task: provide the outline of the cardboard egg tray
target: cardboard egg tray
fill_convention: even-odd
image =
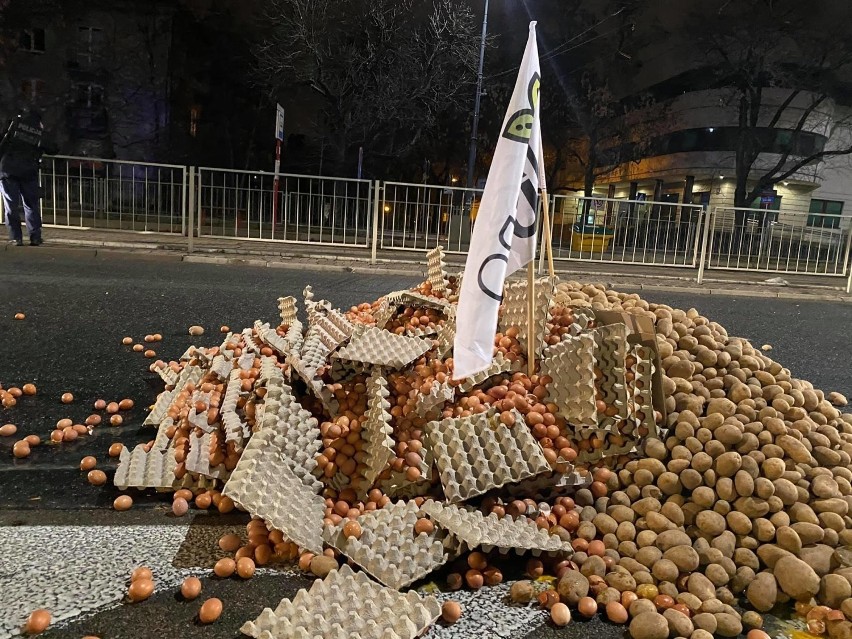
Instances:
[[[224,465],[220,464],[215,467],[211,467],[209,463],[209,457],[211,450],[211,436],[208,432],[201,435],[192,432],[189,437],[189,452],[185,461],[185,466],[187,471],[215,479],[226,480],[229,474]]]
[[[437,298],[423,295],[418,292],[410,290],[404,290],[388,294],[386,297],[391,304],[411,306],[417,308],[431,308],[443,311],[450,306],[449,301],[441,298]]]
[[[441,605],[434,596],[422,597],[413,591],[403,594],[374,582],[364,573],[356,573],[348,566],[344,565],[338,570],[333,571],[323,580],[315,580],[309,591],[300,589],[292,600],[283,599],[275,610],[265,608],[255,620],[246,622],[241,628],[241,632],[256,639],[413,639],[423,633],[441,614]]]
[[[287,296],[278,298],[278,306],[281,322],[282,325],[291,326],[294,321],[297,320],[297,310],[295,297],[291,296]]]
[[[425,427],[429,447],[434,457],[445,494],[449,502],[461,502],[496,488],[551,470],[538,443],[526,425],[521,414],[513,409],[516,419],[514,427],[510,428],[501,422],[499,415],[493,412],[476,414],[468,417],[429,422]]]
[[[367,327],[355,333],[348,344],[340,349],[334,357],[347,360],[383,366],[387,366],[399,369],[403,368],[418,358],[431,348],[431,341],[424,339],[397,335],[375,327]]]
[[[294,454],[286,437],[277,428],[263,428],[252,436],[222,492],[244,508],[252,515],[263,519],[271,526],[283,532],[285,536],[302,547],[316,553],[321,553],[323,549],[322,530],[325,507],[324,499],[292,470],[288,456]]]
[[[306,377],[305,381],[313,380],[316,375],[319,368],[325,365],[327,357],[331,351],[322,341],[322,335],[317,331],[310,332],[310,328],[301,349],[297,357],[291,359],[291,364],[293,359],[299,360],[298,366]]]
[[[233,368],[233,361],[224,355],[217,355],[212,361],[210,367],[210,373],[220,380],[224,380],[228,378]]]
[[[333,359],[331,362],[330,378],[334,381],[340,381],[348,379],[356,375],[366,373],[368,374],[373,367],[371,365],[347,360]]]
[[[542,474],[515,484],[508,485],[503,489],[508,496],[519,498],[530,498],[543,500],[558,496],[573,495],[578,489],[589,486],[593,480],[590,473],[582,474],[575,470],[562,473],[555,472]]]
[[[638,424],[647,428],[649,436],[655,438],[659,436],[658,430],[654,416],[652,387],[654,370],[654,357],[651,349],[640,344],[633,344],[630,351],[636,359],[636,364],[633,368],[635,379],[632,389],[632,401],[634,408],[634,416]],[[640,411],[644,414],[644,418],[640,419],[636,416]]]
[[[316,369],[312,372],[306,369],[301,359],[292,356],[288,359],[291,373],[302,380],[310,391],[319,399],[328,413],[332,416],[337,415],[339,408],[339,403],[333,394],[323,382],[316,377]]]
[[[258,377],[258,383],[269,386],[271,380],[275,380],[275,384],[279,385],[284,382],[284,374],[276,357],[261,357],[261,364],[260,373]],[[239,380],[237,375],[237,392],[239,392]]]
[[[623,324],[609,324],[597,327],[593,332],[598,347],[596,353],[598,365],[602,372],[603,376],[599,383],[603,399],[608,404],[616,407],[618,411],[615,416],[609,416],[603,415],[599,417],[598,426],[607,429],[611,428],[613,424],[626,418],[628,409],[628,393],[624,375],[625,371],[625,359],[627,352],[627,327]]]
[[[380,489],[391,498],[399,498],[412,499],[416,497],[426,495],[432,487],[432,471],[434,456],[425,441],[421,452],[420,478],[413,482],[409,480],[404,472],[391,471],[389,478],[380,482]]]
[[[488,368],[464,379],[458,386],[459,392],[466,393],[487,380],[491,376],[515,370],[519,368],[518,364],[505,357],[502,352],[498,351]]]
[[[548,399],[558,406],[558,414],[574,425],[596,425],[598,421],[594,368],[596,364],[595,355],[595,338],[590,334],[584,334],[573,337],[566,334],[561,342],[546,350],[547,357],[540,362],[541,374],[550,376],[554,381],[548,386]]]
[[[156,448],[152,448],[150,452],[145,452],[144,445],[139,444],[131,451],[125,446],[119,455],[119,464],[116,470],[113,481],[114,485],[123,491],[129,487],[140,488],[172,489],[175,480],[174,472],[177,465],[172,449],[165,450]]]
[[[172,385],[176,383],[178,379],[180,373],[173,371],[166,363],[162,366],[152,369],[156,372],[166,385]]]
[[[448,307],[445,322],[439,328],[435,339],[437,343],[436,350],[437,357],[442,358],[446,358],[453,348],[456,334],[456,322],[455,307]]]
[[[258,320],[254,321],[254,327],[259,339],[266,345],[282,356],[286,356],[290,351],[292,343],[282,336],[277,333],[275,329],[271,327],[268,323],[263,323]]]
[[[335,309],[324,314],[317,311],[314,311],[309,314],[309,323],[308,334],[317,333],[322,344],[327,348],[329,352],[334,350],[352,334],[353,328],[352,324]]]
[[[174,420],[170,417],[166,416],[160,424],[157,431],[152,449],[164,450],[170,446],[171,441],[167,434],[169,428],[174,425]]]
[[[243,354],[251,353],[260,357],[261,346],[255,339],[251,328],[245,328],[242,333]]]
[[[392,433],[393,429],[390,423],[391,416],[388,411],[390,404],[388,400],[387,382],[380,369],[375,369],[367,382],[368,408],[362,432],[362,438],[366,440],[364,448],[367,457],[364,462],[367,467],[364,473],[366,487],[372,486],[390,461],[394,457]]]
[[[441,383],[434,379],[429,394],[418,394],[415,406],[415,411],[420,417],[425,418],[441,410],[447,401],[452,401],[455,395],[455,389],[447,382]]]
[[[245,440],[251,436],[251,430],[247,423],[243,422],[235,412],[222,414],[222,426],[225,433],[225,443],[234,442],[234,450],[238,452],[242,451]]]
[[[460,544],[440,526],[435,526],[433,532],[416,534],[414,528],[418,519],[427,516],[413,501],[401,501],[357,517],[362,531],[360,539],[346,538],[343,533],[345,522],[335,527],[324,527],[324,540],[343,554],[384,585],[399,590],[424,577],[458,555]]]
[[[590,428],[578,429],[577,436],[581,439],[590,439],[594,437],[599,437],[603,439],[605,443],[602,447],[586,451],[582,451],[578,454],[577,461],[581,463],[589,463],[598,461],[598,460],[631,453],[637,450],[637,441],[634,434],[623,433],[622,434],[617,427],[608,429]],[[625,440],[623,444],[619,445],[611,442],[611,439],[616,436],[622,436]]]
[[[388,322],[398,310],[398,306],[395,304],[391,304],[386,297],[385,297],[380,300],[379,306],[373,314],[375,321],[375,326],[378,328],[384,328]]]
[[[165,416],[174,399],[188,382],[197,383],[203,376],[204,372],[202,368],[198,366],[187,365],[181,372],[175,385],[173,390],[160,392],[153,408],[143,423],[143,426],[158,426]]]
[[[528,282],[524,279],[507,282],[504,288],[501,314],[498,321],[498,330],[504,333],[512,326],[517,326],[519,330],[518,340],[526,351],[528,340],[528,303],[527,298]],[[556,280],[548,277],[535,280],[534,324],[535,333],[533,337],[533,342],[536,354],[540,356],[545,345],[544,340],[549,313],[550,303]]]
[[[431,285],[432,292],[438,292],[442,293],[447,289],[448,283],[443,246],[438,246],[427,252],[426,256],[427,270],[427,280]]]
[[[480,547],[486,552],[496,548],[503,555],[512,550],[519,554],[529,551],[534,555],[561,553],[568,555],[573,553],[572,545],[540,528],[532,521],[525,517],[515,519],[508,517],[499,518],[493,513],[486,517],[479,511],[433,501],[425,501],[422,508],[432,519],[462,542],[470,550]]]

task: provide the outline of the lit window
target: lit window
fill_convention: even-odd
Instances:
[[[21,33],[19,47],[22,50],[34,53],[43,53],[45,50],[45,30],[40,28],[26,29]]]
[[[818,199],[812,199],[810,205],[807,226],[812,227],[834,229],[838,229],[840,225],[840,217],[842,213],[844,203],[841,201],[833,201]]]

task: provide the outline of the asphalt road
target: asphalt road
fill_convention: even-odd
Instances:
[[[137,403],[120,427],[100,426],[93,435],[69,444],[38,446],[27,460],[14,460],[10,448],[17,437],[0,439],[0,544],[13,540],[16,527],[43,532],[40,526],[78,526],[93,534],[110,527],[149,526],[155,528],[190,524],[165,515],[169,500],[155,494],[139,498],[132,512],[117,513],[108,508],[117,493],[111,486],[92,488],[79,470],[79,459],[92,453],[107,471],[116,466],[105,454],[115,440],[131,446],[152,438],[153,430],[139,428],[162,383],[146,369],[151,362],[120,343],[125,334],[140,340],[145,334],[159,332],[165,339],[154,347],[160,359],[177,358],[191,343],[217,344],[222,323],[235,329],[253,325],[254,319],[275,322],[279,295],[300,295],[305,285],[312,285],[316,295],[342,307],[374,299],[387,292],[414,284],[412,277],[371,277],[349,273],[310,272],[310,263],[297,264],[293,270],[180,263],[172,257],[115,254],[97,258],[85,251],[25,248],[0,252],[0,333],[0,381],[5,387],[32,382],[40,389],[35,397],[23,397],[16,407],[0,412],[0,423],[17,423],[20,436],[33,433],[47,439],[55,423],[65,416],[82,423],[96,399],[117,400],[128,396]],[[727,327],[730,334],[748,337],[757,345],[772,344],[772,356],[819,387],[852,395],[852,378],[846,369],[852,354],[848,331],[852,323],[852,304],[655,293],[646,298],[697,310]],[[92,632],[104,638],[170,636],[236,637],[241,623],[311,582],[294,575],[266,575],[250,582],[208,581],[204,589],[227,602],[226,613],[217,625],[201,629],[192,620],[198,605],[177,601],[173,588],[159,593],[146,604],[101,611],[48,633],[46,637],[79,637]],[[620,630],[601,622],[574,624],[558,632],[537,618],[522,622],[510,636],[549,637],[620,636]],[[222,519],[215,515],[198,515],[191,527],[245,522],[244,518]],[[472,601],[471,615],[495,618],[487,602]],[[206,327],[205,337],[190,338],[186,329],[195,323]],[[28,571],[49,570],[50,566],[24,565],[22,579],[27,579]],[[59,399],[63,392],[73,392],[76,401],[66,406]],[[437,636],[469,636],[440,628]],[[106,551],[95,546],[95,561],[104,559]],[[18,311],[27,314],[23,322],[12,319]],[[0,582],[9,575],[0,564]],[[149,625],[156,618],[156,633]]]

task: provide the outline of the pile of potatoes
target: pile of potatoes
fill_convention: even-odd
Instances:
[[[648,303],[633,295],[619,294],[600,287],[563,283],[558,290],[564,300],[601,309],[622,309],[654,317],[668,412],[668,434],[662,439],[646,439],[641,456],[614,467],[606,482],[606,494],[582,488],[573,496],[579,521],[566,521],[576,551],[568,567],[563,566],[556,589],[562,602],[573,606],[591,593],[599,605],[622,620],[620,606],[628,613],[630,635],[636,639],[734,637],[750,628],[761,638],[762,614],[780,603],[793,602],[812,633],[852,638],[852,556],[844,547],[852,543],[852,414],[841,414],[823,393],[808,382],[793,378],[788,370],[742,339],[729,337],[723,327],[692,310],[685,311]],[[596,539],[603,542],[603,555],[587,551]],[[846,400],[833,394],[836,404]]]

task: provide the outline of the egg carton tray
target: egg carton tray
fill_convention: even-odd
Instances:
[[[444,359],[453,350],[456,333],[456,324],[455,305],[447,308],[446,321],[439,327],[436,339],[437,343],[436,350],[437,357]]]
[[[437,247],[427,252],[426,257],[427,270],[426,274],[427,280],[431,285],[431,291],[443,293],[448,288],[448,283],[444,251],[442,245]]]
[[[348,566],[344,565],[338,570],[331,571],[324,580],[315,580],[309,590],[300,589],[292,600],[283,599],[274,611],[266,607],[255,620],[246,622],[241,628],[241,632],[256,639],[413,639],[423,633],[441,615],[441,605],[434,596],[422,597],[414,591],[403,594],[373,581],[363,572],[356,573]]]
[[[152,449],[157,449],[162,451],[169,447],[171,443],[171,439],[168,437],[167,432],[170,427],[174,425],[174,420],[170,417],[166,416],[160,424],[159,424]]]
[[[221,354],[214,357],[210,365],[209,372],[219,380],[224,380],[228,379],[233,368],[233,360]]]
[[[426,495],[432,487],[432,482],[434,458],[427,441],[421,450],[420,476],[415,482],[408,479],[405,472],[399,472],[391,471],[390,476],[379,483],[380,487],[385,494],[392,498],[412,499],[416,497]]]
[[[254,321],[254,328],[260,340],[266,345],[282,356],[286,356],[290,351],[292,343],[283,336],[279,335],[276,330],[267,323],[263,323],[258,320]]]
[[[153,408],[143,423],[143,426],[158,426],[166,415],[169,408],[174,400],[188,382],[196,383],[204,376],[204,370],[198,366],[187,365],[181,372],[176,383],[171,391],[164,391],[159,394]]]
[[[244,355],[247,352],[259,356],[262,347],[255,338],[251,328],[245,328],[242,332],[243,351]]]
[[[524,279],[508,282],[503,289],[502,312],[499,317],[498,324],[499,331],[505,333],[510,327],[515,326],[519,329],[518,340],[526,352],[528,341],[528,314],[528,282]],[[545,345],[544,340],[552,295],[557,279],[548,277],[535,280],[533,324],[534,328],[533,343],[535,353],[540,356]]]
[[[504,356],[502,352],[498,351],[488,368],[464,379],[458,386],[459,393],[467,393],[477,386],[483,383],[492,376],[519,369],[519,364],[510,360]]]
[[[577,457],[577,462],[585,464],[616,456],[636,453],[638,442],[632,434],[622,434],[616,429],[585,428],[578,430],[577,435],[580,439],[589,439],[595,437],[604,438],[604,446],[587,451],[580,451]],[[612,440],[620,437],[624,442],[619,443]]]
[[[304,480],[295,474],[286,459],[287,452],[284,437],[273,428],[264,428],[252,436],[222,492],[248,511],[252,515],[264,519],[268,525],[281,531],[289,539],[314,553],[321,553],[323,549],[322,531],[325,506],[323,498],[314,490],[305,485]]]
[[[285,296],[277,299],[280,318],[283,325],[291,326],[293,322],[297,320],[297,313],[296,298],[292,296]]]
[[[234,448],[235,452],[239,452],[243,450],[245,440],[251,437],[251,430],[248,424],[242,421],[237,413],[231,412],[222,415],[222,425],[225,435],[225,439],[226,443],[234,442]]]
[[[300,359],[292,357],[288,359],[290,366],[291,373],[302,380],[306,385],[309,391],[317,397],[322,403],[329,415],[334,416],[338,414],[339,408],[339,403],[325,383],[316,378],[316,370],[312,375],[310,371],[306,370],[303,363]]]
[[[258,378],[258,382],[269,386],[271,382],[279,384],[283,383],[284,379],[284,374],[276,357],[261,357],[261,363],[260,372]]]
[[[261,428],[261,432],[271,436],[272,444],[282,451],[283,461],[305,486],[318,492],[322,489],[322,485],[311,475],[317,466],[315,458],[322,446],[318,421],[293,397],[291,388],[283,384],[282,387],[269,390]]]
[[[455,389],[446,381],[441,383],[434,379],[428,394],[418,393],[415,405],[415,412],[422,418],[426,418],[442,408],[446,402],[454,400],[455,394]]]
[[[654,365],[653,352],[649,347],[639,344],[633,344],[630,351],[637,361],[634,367],[634,381],[632,387],[632,400],[634,408],[634,418],[639,425],[647,429],[648,435],[655,438],[659,437],[658,427],[654,415],[652,387],[653,383]],[[644,417],[639,417],[640,412]]]
[[[369,364],[338,359],[331,360],[331,368],[329,372],[330,378],[334,381],[342,381],[359,374],[369,374],[373,367]]]
[[[319,369],[325,366],[328,357],[331,351],[323,342],[320,332],[309,330],[306,336],[302,347],[298,354],[295,358],[291,357],[291,363],[296,362],[306,378],[310,380],[315,378]]]
[[[367,382],[368,408],[363,426],[362,437],[365,441],[365,487],[372,486],[394,456],[392,435],[391,416],[389,412],[390,404],[387,398],[390,394],[387,388],[387,381],[383,375],[381,369],[377,368],[373,372]]]
[[[445,494],[449,502],[461,502],[489,491],[551,470],[540,446],[526,425],[522,415],[514,409],[515,423],[511,429],[501,421],[499,414],[489,412],[472,415],[468,417],[429,422],[425,427],[430,448],[434,457]]]
[[[422,508],[433,520],[453,535],[471,550],[480,547],[486,552],[496,549],[502,554],[506,554],[513,549],[519,555],[529,551],[535,556],[539,556],[543,553],[572,555],[573,551],[570,542],[566,542],[542,529],[526,517],[513,518],[507,517],[499,518],[493,513],[486,517],[479,511],[433,501],[425,501]]]
[[[435,526],[432,533],[414,533],[417,520],[426,516],[413,501],[401,501],[362,515],[357,518],[362,530],[360,538],[346,538],[343,533],[345,522],[333,527],[325,526],[323,539],[385,586],[399,590],[426,576],[460,554],[460,544],[440,526]]]
[[[113,484],[121,490],[129,488],[144,488],[171,489],[175,481],[175,476],[174,472],[177,465],[172,448],[167,450],[152,448],[149,453],[145,451],[144,445],[139,444],[131,451],[125,446],[119,455],[119,463],[113,479]]]
[[[384,328],[388,322],[398,310],[398,306],[396,303],[392,303],[385,297],[380,300],[379,305],[375,312],[373,314],[376,328]]]
[[[589,486],[593,480],[590,473],[582,474],[572,468],[564,473],[555,472],[542,474],[515,484],[509,485],[503,488],[508,496],[522,499],[531,498],[538,500],[543,500],[558,496],[572,495],[579,489]]]
[[[403,290],[388,294],[386,297],[391,304],[411,306],[417,308],[431,308],[444,311],[451,303],[445,299],[427,296],[415,291],[409,290]]]
[[[179,377],[179,373],[171,369],[165,362],[162,366],[153,368],[153,369],[166,385],[172,385],[176,383]]]
[[[612,324],[600,326],[593,331],[597,345],[596,357],[603,376],[599,383],[604,402],[617,408],[616,416],[600,415],[598,426],[604,428],[610,428],[616,423],[626,418],[628,410],[628,393],[625,378],[625,359],[628,347],[627,342],[627,327],[623,324]]]
[[[187,471],[215,479],[226,480],[229,474],[223,463],[213,467],[210,466],[209,459],[211,448],[211,433],[206,433],[199,435],[196,433],[191,433],[189,437],[189,450],[185,462],[185,466]]]
[[[417,359],[432,347],[431,341],[419,338],[401,336],[373,327],[367,327],[352,337],[349,343],[338,351],[334,357],[347,360],[401,369]]]
[[[317,333],[321,342],[330,351],[336,350],[338,346],[348,339],[351,335],[353,331],[353,326],[338,310],[331,310],[324,314],[316,311],[309,313],[309,323],[308,334]]]
[[[590,334],[583,334],[575,337],[563,336],[563,340],[546,351],[546,358],[542,359],[540,365],[541,374],[549,376],[554,380],[548,387],[548,397],[558,408],[558,414],[566,419],[571,425],[596,425],[598,421],[594,368],[596,364],[595,353],[596,347],[595,338]]]

